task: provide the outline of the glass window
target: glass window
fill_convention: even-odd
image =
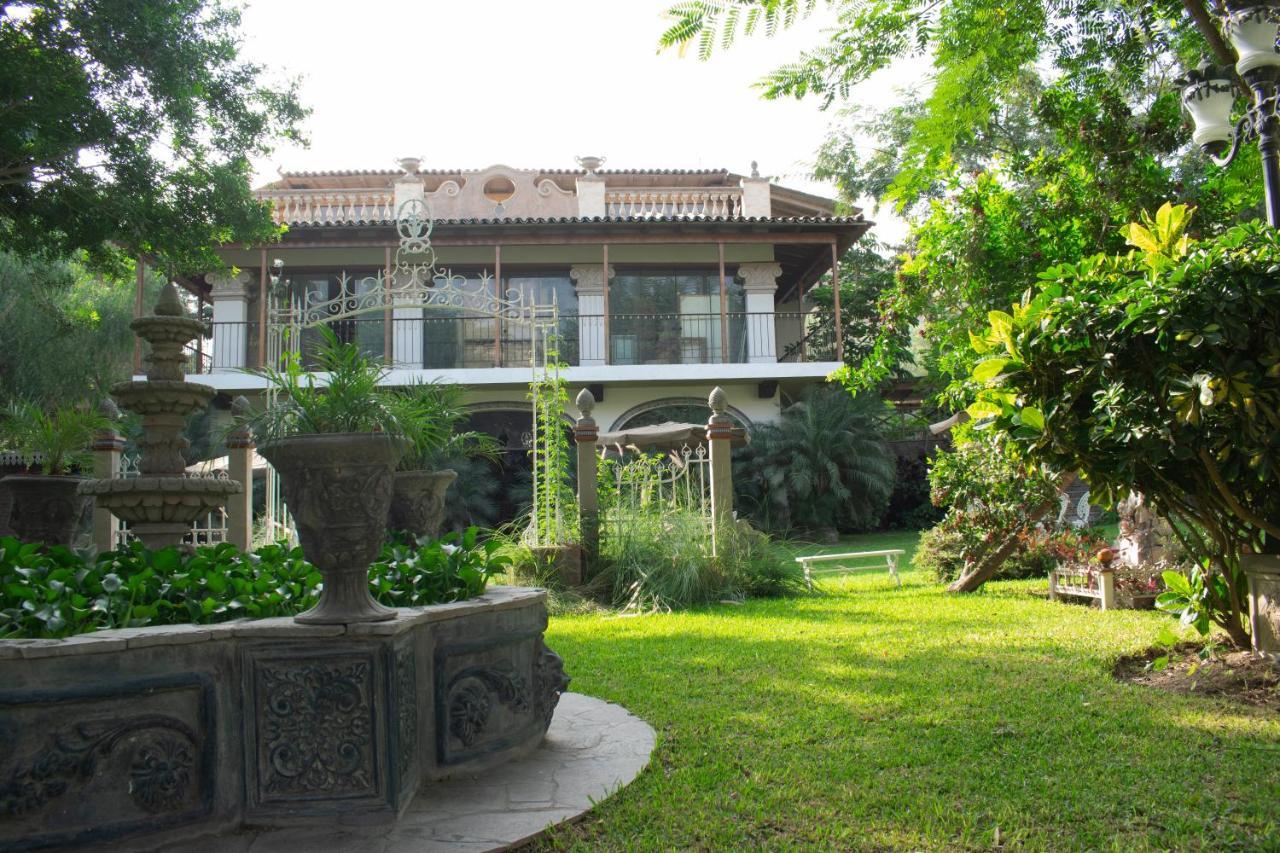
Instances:
[[[540,315],[550,319],[553,309],[559,318],[557,338],[551,342],[561,361],[568,364],[578,364],[578,308],[577,293],[567,271],[518,271],[504,276],[504,299],[516,294],[523,296],[529,303],[538,307]],[[532,356],[531,344],[532,328],[525,323],[503,322],[502,351],[504,366],[523,366],[529,364]]]
[[[725,357],[720,301],[720,283],[718,269],[656,270],[652,268],[618,271],[610,285],[609,296],[611,364],[668,364],[721,362]],[[737,362],[745,361],[745,293],[741,283],[734,281],[732,270],[726,270],[726,289],[729,332],[727,359]]]

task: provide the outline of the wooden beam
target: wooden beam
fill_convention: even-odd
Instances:
[[[673,233],[665,234],[610,234],[607,241],[612,245],[676,244],[705,244],[712,240],[722,241],[727,245],[826,245],[841,237],[837,233],[825,232],[757,232],[742,234]],[[601,243],[601,236],[581,234],[560,234],[544,236],[503,236],[499,238],[482,236],[473,237],[432,235],[432,247],[489,246],[519,246],[596,245]],[[384,237],[363,239],[321,240],[302,240],[278,244],[277,248],[283,250],[321,248],[337,249],[358,248],[379,248],[394,245]],[[225,249],[236,249],[245,247],[228,244]]]

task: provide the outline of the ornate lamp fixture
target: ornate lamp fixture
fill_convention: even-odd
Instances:
[[[1193,139],[1216,164],[1225,166],[1234,159],[1243,142],[1257,140],[1262,157],[1268,220],[1273,227],[1280,227],[1280,108],[1277,101],[1280,88],[1280,49],[1276,46],[1280,33],[1280,9],[1275,0],[1253,0],[1249,2],[1228,2],[1222,29],[1239,56],[1234,70],[1248,89],[1249,100],[1244,115],[1232,126],[1231,115],[1239,89],[1230,67],[1203,64],[1178,81],[1182,89],[1182,102],[1194,121]]]

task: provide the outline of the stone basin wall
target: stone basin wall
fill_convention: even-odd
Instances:
[[[292,823],[393,821],[424,783],[484,768],[527,753],[540,744],[566,680],[558,657],[544,646],[545,592],[534,589],[496,586],[476,600],[401,611],[394,621],[346,626],[299,625],[286,618],[106,631],[59,640],[0,641],[0,850],[45,849],[144,837],[156,843],[201,833]]]

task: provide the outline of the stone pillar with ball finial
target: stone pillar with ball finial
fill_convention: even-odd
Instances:
[[[93,477],[107,479],[120,476],[121,461],[125,443],[115,426],[122,414],[113,400],[107,398],[101,403],[100,412],[107,422],[95,435],[91,448],[93,456]],[[117,546],[116,537],[117,522],[110,510],[95,503],[92,512],[93,543],[96,550],[102,552],[114,550]]]
[[[256,447],[250,426],[245,422],[252,412],[252,407],[246,397],[238,396],[232,402],[232,412],[238,425],[227,437],[226,444],[228,451],[228,475],[230,479],[242,483],[242,491],[229,497],[226,509],[228,541],[243,553],[252,549],[253,523],[252,495],[253,491],[253,460]]]
[[[727,414],[727,394],[718,386],[709,394],[708,403],[712,413],[707,424],[707,438],[709,446],[713,540],[713,552],[717,551],[721,534],[733,524],[733,490],[731,460],[731,445],[733,434],[733,422]]]
[[[577,396],[575,402],[580,414],[574,425],[574,438],[577,450],[577,484],[583,557],[582,580],[588,580],[596,564],[599,546],[599,512],[596,443],[599,435],[598,426],[592,415],[596,401],[590,391],[584,387]]]

